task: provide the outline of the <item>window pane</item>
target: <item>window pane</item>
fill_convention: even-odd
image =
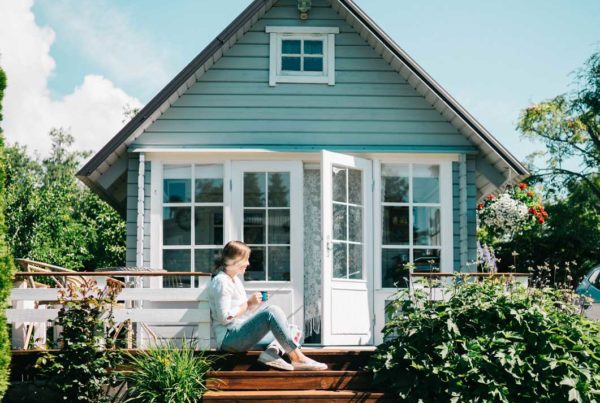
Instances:
[[[409,263],[410,259],[410,254],[408,249],[382,249],[382,287],[392,288],[396,286],[400,288],[407,288],[409,283],[409,271],[404,268],[405,264]]]
[[[363,245],[349,244],[349,274],[348,278],[353,279],[363,279],[363,266],[362,255]]]
[[[221,255],[221,248],[217,249],[196,249],[195,252],[194,262],[195,271],[198,272],[213,273],[219,264]]]
[[[304,53],[307,54],[318,55],[322,55],[323,53],[323,41],[317,40],[305,40],[304,43]]]
[[[269,186],[268,191],[268,203],[269,207],[289,207],[290,183],[290,175],[286,172],[268,173],[268,182]]]
[[[415,207],[413,210],[413,245],[429,245],[436,246],[441,245],[441,237],[440,212],[440,208],[420,207]]]
[[[203,165],[195,167],[195,203],[218,203],[223,202],[223,165]]]
[[[191,166],[165,165],[163,173],[163,203],[180,203],[191,202]]]
[[[336,240],[347,240],[347,205],[333,204],[333,238]]]
[[[265,210],[244,210],[244,242],[248,244],[266,244],[265,233]]]
[[[290,244],[290,210],[269,210],[269,229],[268,238],[269,244]]]
[[[163,245],[190,245],[191,241],[191,207],[168,207],[163,209]]]
[[[213,207],[195,207],[195,245],[223,245],[223,207],[217,206]]]
[[[282,70],[285,71],[301,71],[301,58],[299,57],[282,57]]]
[[[333,200],[340,202],[347,202],[346,185],[346,174],[347,170],[343,168],[336,167],[332,167],[333,195]]]
[[[261,172],[262,173],[244,173],[244,207],[265,207],[265,188],[266,174]]]
[[[382,202],[392,202],[403,203],[408,202],[409,192],[409,183],[408,179],[409,175],[409,169],[408,165],[390,165],[384,164],[382,167],[381,177],[382,175]]]
[[[385,245],[409,245],[409,207],[384,206],[383,209],[382,236],[382,243]]]
[[[333,278],[347,278],[347,244],[343,243],[333,243]]]
[[[348,194],[350,203],[355,204],[362,205],[362,173],[360,170],[350,169],[348,171]]]
[[[252,249],[249,261],[250,264],[246,270],[243,278],[247,281],[263,281],[266,279],[265,264],[265,247],[252,247]]]
[[[273,281],[290,281],[290,247],[269,247],[268,260],[268,280]]]
[[[301,52],[301,41],[299,40],[282,40],[282,53],[285,54],[300,54]]]
[[[413,249],[413,262],[415,266],[414,272],[437,272],[441,266],[440,255],[440,249]]]
[[[322,72],[323,70],[323,59],[320,57],[305,57],[304,60],[304,71],[317,72]]]
[[[348,222],[349,240],[351,241],[358,242],[362,242],[363,237],[362,234],[363,229],[362,208],[350,206],[349,209],[349,224]]]
[[[187,272],[191,271],[191,250],[163,250],[163,269],[172,272]],[[169,288],[173,287],[180,288],[189,288],[191,285],[191,277],[164,277],[164,287]]]
[[[440,199],[439,192],[439,166],[435,165],[413,165],[413,202],[418,203],[439,203]]]

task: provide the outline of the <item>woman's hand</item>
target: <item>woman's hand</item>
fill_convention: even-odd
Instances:
[[[262,296],[260,292],[256,292],[252,294],[251,294],[247,302],[248,306],[248,309],[251,310],[255,309],[262,301]]]

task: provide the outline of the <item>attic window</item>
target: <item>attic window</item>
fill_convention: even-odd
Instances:
[[[319,83],[331,85],[335,85],[335,34],[339,33],[339,28],[335,27],[266,27],[266,32],[270,34],[270,67],[269,82],[270,86],[274,86],[278,83]]]

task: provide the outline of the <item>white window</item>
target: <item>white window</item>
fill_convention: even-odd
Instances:
[[[318,83],[335,85],[335,34],[339,33],[339,28],[317,27],[266,27],[266,32],[270,34],[270,69],[269,82],[270,86],[274,86],[278,83]]]
[[[162,232],[162,260],[164,269],[170,271],[211,272],[219,258],[224,239],[224,218],[223,211],[224,207],[223,188],[223,165],[190,165],[164,165],[163,169]],[[170,281],[164,285],[170,287],[193,287],[193,277],[165,277]]]

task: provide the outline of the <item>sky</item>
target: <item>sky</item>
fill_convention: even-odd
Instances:
[[[124,124],[124,109],[144,105],[249,4],[252,0],[179,0],[170,2],[155,0],[0,0],[0,65],[8,75],[8,86],[3,103],[3,127],[8,143],[19,142],[44,157],[50,151],[50,128],[62,127],[72,132],[76,149],[97,151],[109,141]],[[515,128],[520,111],[532,103],[544,100],[573,89],[574,74],[592,53],[600,50],[600,0],[355,0],[399,45],[520,160],[542,146],[521,139]]]

